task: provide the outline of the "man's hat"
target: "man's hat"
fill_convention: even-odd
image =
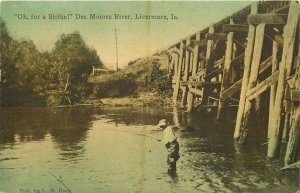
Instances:
[[[159,127],[163,126],[167,126],[167,122],[166,119],[161,119],[158,124]]]

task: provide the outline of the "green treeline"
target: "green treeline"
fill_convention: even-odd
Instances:
[[[19,41],[15,40],[10,36],[2,19],[0,17],[1,29],[0,39],[1,67],[1,106],[31,105],[29,104],[48,105],[75,104],[81,102],[85,97],[89,95],[92,90],[91,86],[87,80],[92,71],[92,67],[103,68],[103,64],[100,59],[95,49],[88,47],[79,33],[75,32],[68,34],[61,34],[56,42],[52,51],[40,52],[32,41]]]

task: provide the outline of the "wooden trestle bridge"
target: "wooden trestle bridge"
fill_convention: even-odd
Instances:
[[[300,56],[299,41],[299,3],[295,1],[266,1],[264,2],[255,2],[230,16],[184,39],[172,46],[167,50],[169,54],[169,70],[173,78],[173,103],[183,105],[189,113],[195,108],[217,108],[217,120],[220,121],[229,106],[234,106],[238,107],[234,132],[234,138],[242,144],[245,140],[249,129],[249,118],[253,108],[259,108],[261,97],[268,97],[269,105],[268,146],[267,157],[278,157],[281,141],[289,138],[285,158],[285,165],[293,163],[297,151],[300,127],[299,123],[300,109],[299,103],[300,99],[300,73],[299,60]]]

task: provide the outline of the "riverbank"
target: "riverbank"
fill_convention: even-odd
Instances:
[[[168,55],[165,53],[160,53],[149,57],[130,62],[126,68],[106,74],[100,74],[89,77],[89,83],[93,86],[93,91],[85,103],[92,104],[96,106],[166,106],[170,106],[172,103],[171,99],[172,93],[172,84],[169,76],[168,63]]]
[[[110,98],[92,99],[88,99],[85,103],[90,104],[96,106],[116,106],[114,107],[121,106],[171,106],[172,102],[170,97],[163,97],[151,92],[138,93],[140,94],[136,97],[128,96],[117,98]]]

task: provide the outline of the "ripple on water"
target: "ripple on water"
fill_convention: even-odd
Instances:
[[[13,190],[22,185],[35,183],[39,185],[58,187],[62,186],[48,173],[50,172],[58,178],[62,178],[65,184],[75,192],[167,192],[178,193],[187,192],[191,193],[196,192],[272,192],[281,193],[292,192],[297,189],[297,172],[285,172],[277,171],[281,163],[265,160],[265,150],[259,145],[252,144],[242,148],[234,146],[231,136],[226,131],[214,130],[214,128],[202,127],[203,122],[199,122],[199,115],[187,114],[180,111],[173,113],[165,109],[151,109],[125,108],[109,109],[78,108],[74,109],[57,109],[55,115],[46,109],[37,111],[41,120],[36,120],[36,110],[23,113],[22,117],[30,117],[27,121],[19,122],[17,118],[15,124],[5,123],[11,136],[1,143],[0,156],[0,187],[5,186],[5,190]],[[136,134],[148,135],[161,139],[161,132],[152,132],[161,116],[166,118],[171,122],[177,120],[181,127],[194,128],[192,132],[178,130],[181,157],[177,164],[177,177],[171,177],[167,175],[166,152],[164,145],[153,138]],[[3,179],[9,179],[5,185]],[[26,129],[22,127],[26,122]],[[39,128],[43,128],[41,133]]]

